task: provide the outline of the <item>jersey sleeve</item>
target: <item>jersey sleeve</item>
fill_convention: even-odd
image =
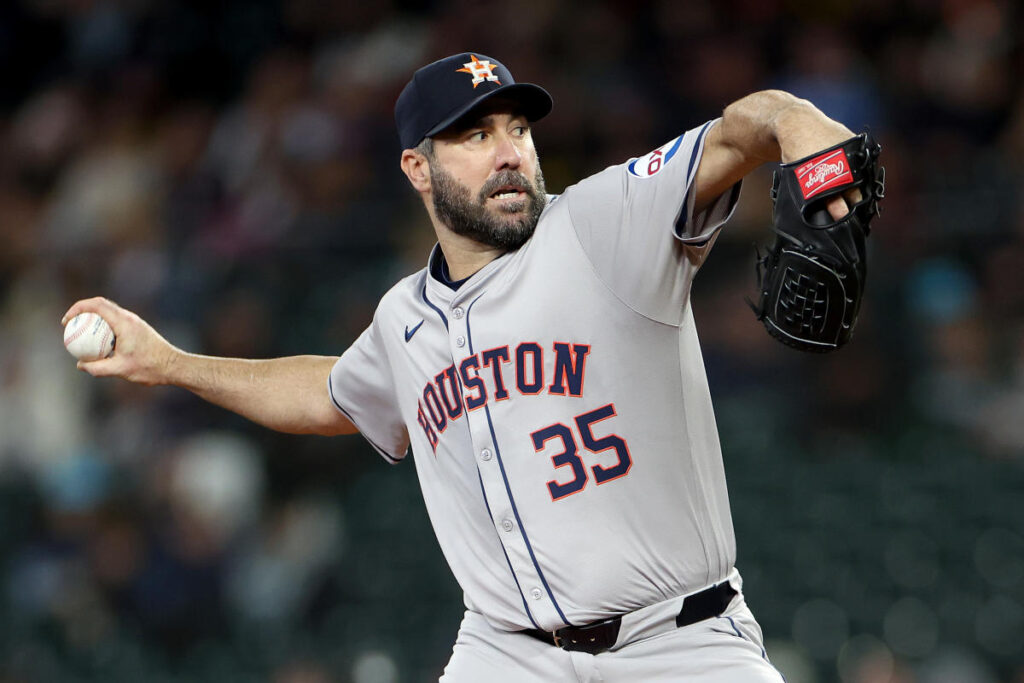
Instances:
[[[368,442],[390,463],[397,463],[405,457],[409,447],[409,437],[397,405],[393,378],[385,347],[380,338],[378,322],[376,317],[371,324],[337,361],[329,374],[327,390],[335,407],[353,423]]]
[[[730,217],[737,203],[741,184],[737,183],[698,214],[693,213],[696,175],[708,131],[719,122],[717,118],[683,134],[645,155],[595,174],[565,192],[571,219],[579,241],[602,281],[621,299],[640,313],[660,321],[679,324],[693,276],[713,244],[719,229]]]

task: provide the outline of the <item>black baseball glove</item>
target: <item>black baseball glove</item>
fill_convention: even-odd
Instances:
[[[774,175],[772,193],[775,242],[764,256],[758,255],[759,304],[751,306],[772,336],[791,347],[812,352],[827,352],[843,346],[852,336],[865,286],[866,262],[865,242],[871,220],[880,213],[879,202],[884,196],[884,169],[877,164],[881,148],[867,132],[800,160],[781,165]],[[862,198],[851,206],[850,214],[835,221],[826,209],[827,199],[846,192],[853,187],[859,188]]]

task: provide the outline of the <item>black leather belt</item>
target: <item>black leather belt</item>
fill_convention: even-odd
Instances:
[[[596,655],[609,649],[615,644],[620,630],[622,616],[582,626],[565,627],[552,632],[535,629],[528,629],[519,632],[569,651],[580,651]],[[722,614],[737,593],[728,582],[722,582],[685,598],[683,605],[675,620],[676,627],[683,627]]]

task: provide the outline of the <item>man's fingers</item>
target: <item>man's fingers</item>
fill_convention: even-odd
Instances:
[[[74,303],[64,314],[61,319],[61,324],[64,325],[73,318],[81,313],[90,312],[94,312],[94,304],[97,299],[88,299],[86,300],[80,300]]]
[[[849,208],[846,202],[842,196],[836,196],[829,199],[826,206],[829,213],[835,221],[842,220],[849,212]]]
[[[862,200],[863,196],[859,188],[855,187],[849,190],[842,195],[833,197],[827,201],[826,208],[834,220],[840,220],[847,216],[850,211],[850,207]]]
[[[122,309],[111,301],[103,297],[94,297],[88,299],[80,300],[74,303],[61,318],[61,324],[66,325],[68,321],[77,315],[87,312],[91,312],[96,313],[112,324],[114,319]]]
[[[102,359],[91,361],[78,361],[77,368],[95,377],[99,377],[110,376],[118,374],[119,359],[111,358]]]

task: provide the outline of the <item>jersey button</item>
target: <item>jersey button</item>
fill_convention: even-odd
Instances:
[[[464,311],[461,307],[457,307],[452,310],[453,316],[457,319],[462,319],[464,315]]]
[[[461,348],[465,345],[466,341],[464,337],[460,335],[456,338],[455,342],[457,346]]]
[[[514,526],[511,520],[506,519],[502,521],[502,527],[506,532],[510,532],[513,530]]]
[[[542,598],[543,593],[542,593],[541,589],[535,587],[531,591],[531,596],[534,600],[538,600]]]
[[[492,457],[492,452],[488,449],[483,449],[481,452],[481,459],[485,461],[489,461]]]

